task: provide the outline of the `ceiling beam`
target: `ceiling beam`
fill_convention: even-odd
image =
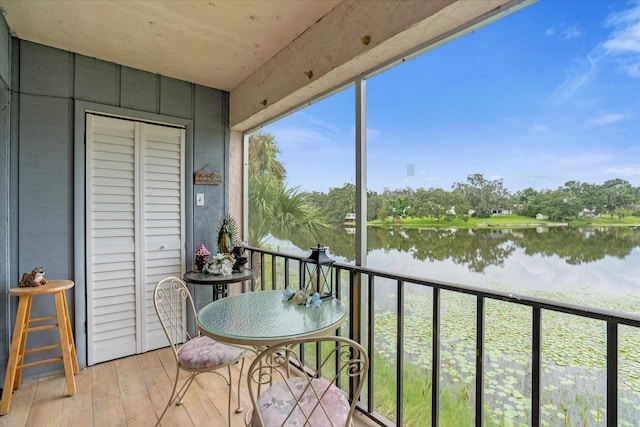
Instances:
[[[311,100],[335,91],[360,76],[365,76],[418,52],[433,47],[447,38],[520,4],[523,0],[447,0],[380,2],[345,0],[267,62],[230,92],[230,126],[233,131],[248,131],[307,104]]]

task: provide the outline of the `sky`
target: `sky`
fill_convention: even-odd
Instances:
[[[449,191],[455,183],[465,182],[469,175],[479,173],[489,180],[501,179],[506,189],[515,192],[530,187],[538,190],[559,188],[569,180],[599,185],[610,179],[620,178],[640,187],[640,1],[612,0],[541,0],[514,13],[374,76],[366,79],[367,189],[382,193],[383,189],[424,188],[442,188]],[[273,134],[281,152],[278,158],[286,168],[288,185],[302,190],[323,192],[355,182],[355,89],[350,87],[266,126],[261,131]]]

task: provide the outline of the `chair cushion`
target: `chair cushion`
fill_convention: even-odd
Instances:
[[[205,369],[227,364],[232,362],[242,356],[246,352],[243,349],[223,344],[216,341],[206,336],[200,336],[192,339],[185,343],[178,351],[179,362],[181,366],[187,369]]]
[[[316,392],[321,398],[322,408],[319,404],[314,410],[317,400],[316,396],[310,388],[304,391],[308,382],[306,378],[294,377],[284,381],[278,382],[263,392],[257,399],[258,410],[261,414],[265,426],[311,426],[315,427],[344,426],[346,422],[350,408],[350,404],[345,393],[324,378],[312,379],[312,385]],[[297,396],[303,396],[297,400],[301,403],[293,411],[292,415],[287,419],[287,417],[295,405]],[[259,424],[255,416],[251,425],[258,426]],[[310,414],[308,424],[303,414]]]

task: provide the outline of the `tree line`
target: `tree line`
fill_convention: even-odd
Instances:
[[[555,190],[537,190],[529,188],[513,193],[506,190],[501,179],[491,180],[487,179],[481,174],[477,173],[467,176],[466,181],[454,183],[450,192],[440,188],[418,189],[407,188],[394,190],[386,189],[381,193],[370,190],[367,194],[367,220],[383,220],[390,217],[425,217],[449,220],[455,218],[467,219],[471,217],[488,217],[496,213],[510,213],[534,218],[539,214],[544,215],[553,220],[568,221],[582,216],[593,217],[607,216],[621,218],[628,216],[640,216],[640,187],[634,187],[627,181],[619,178],[606,181],[602,184],[593,184],[570,181]],[[319,210],[329,223],[341,223],[347,213],[354,212],[355,206],[355,185],[346,183],[342,188],[331,188],[327,193],[315,192],[308,193],[309,200]]]
[[[407,217],[423,217],[451,220],[455,218],[488,217],[498,210],[531,217],[541,214],[553,220],[568,221],[581,215],[596,216],[608,215],[612,217],[640,216],[640,187],[634,187],[627,181],[620,179],[609,180],[600,185],[570,181],[556,190],[537,190],[529,188],[511,194],[504,186],[502,180],[489,180],[479,173],[467,176],[466,181],[454,183],[450,191],[439,188],[397,189],[393,190],[385,188],[382,193],[367,191],[367,220]],[[280,151],[273,135],[259,132],[249,136],[249,230],[248,243],[252,246],[262,246],[270,236],[285,240],[315,241],[318,237],[326,234],[329,224],[342,224],[347,213],[355,212],[356,189],[353,184],[345,184],[340,188],[330,188],[327,193],[302,191],[299,187],[289,187],[286,182],[286,168],[277,158]]]

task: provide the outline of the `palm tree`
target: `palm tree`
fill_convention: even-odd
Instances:
[[[276,158],[280,151],[273,135],[266,133],[258,132],[249,136],[249,176],[262,175],[268,175],[273,177],[283,184],[286,176],[286,171],[283,164],[279,161]]]
[[[287,188],[270,175],[257,175],[249,177],[249,242],[251,246],[262,247],[270,236],[284,240],[291,240],[311,242],[316,242],[323,232],[327,231],[327,226],[320,216],[317,208],[309,204],[306,194],[299,191],[299,187]]]
[[[259,132],[250,136],[249,143],[249,245],[259,247],[263,246],[270,236],[284,240],[290,240],[294,239],[298,242],[317,242],[318,237],[327,230],[326,222],[321,216],[317,208],[310,203],[306,193],[300,191],[299,187],[288,188],[285,183],[286,171],[283,164],[275,158],[280,152],[273,135],[266,133]]]
[[[305,246],[310,246],[316,243],[319,237],[327,230],[327,226],[316,207],[312,205],[308,199],[307,194],[300,191],[299,187],[287,188],[285,181],[286,172],[283,164],[275,158],[279,152],[274,136],[266,133],[258,133],[249,137],[249,199],[248,206],[249,216],[248,227],[249,231],[248,242],[250,246],[259,247],[264,246],[268,239],[272,236],[278,239],[291,241],[298,246],[303,242]],[[261,270],[260,257],[256,256],[252,260],[251,264],[256,271]]]

